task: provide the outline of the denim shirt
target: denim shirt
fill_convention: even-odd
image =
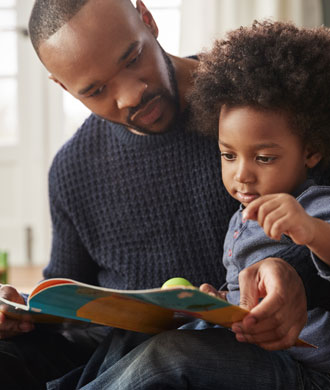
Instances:
[[[223,263],[227,271],[226,279],[228,292],[227,300],[232,303],[238,305],[240,301],[240,297],[238,277],[240,271],[259,261],[269,257],[278,257],[275,255],[283,249],[293,246],[297,246],[289,237],[282,235],[281,240],[277,241],[269,238],[264,231],[256,221],[242,219],[243,205],[239,209],[233,216],[230,222],[224,245]],[[303,362],[307,365],[320,370],[330,372],[330,313],[324,309],[316,308],[308,312],[308,320],[307,324],[299,336],[309,342],[318,346],[318,349],[292,348],[290,350],[294,358]],[[295,192],[296,200],[301,204],[308,214],[326,221],[330,223],[330,187],[313,185],[313,181],[309,180]],[[311,260],[316,266],[320,275],[321,276],[330,280],[330,268],[322,262],[315,256],[311,253]]]

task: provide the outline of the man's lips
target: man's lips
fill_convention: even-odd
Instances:
[[[253,201],[255,199],[259,197],[259,195],[255,193],[247,193],[236,191],[236,196],[237,200],[238,200],[242,203],[249,203]]]
[[[160,117],[161,113],[161,109],[160,104],[161,100],[160,96],[156,96],[147,103],[144,107],[140,109],[135,113],[131,116],[130,120],[133,124],[133,122],[138,123],[143,125],[141,126],[146,126],[151,124],[155,122]]]

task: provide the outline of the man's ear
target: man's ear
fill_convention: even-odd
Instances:
[[[60,85],[63,89],[67,91],[67,88],[57,79],[51,74],[48,76],[49,79]]]
[[[150,12],[141,0],[136,0],[136,8],[139,13],[141,17],[143,22],[151,32],[154,36],[156,39],[158,36],[158,28],[156,23],[153,18],[152,14]]]
[[[320,152],[317,152],[309,147],[306,148],[305,164],[306,168],[310,168],[311,169],[315,167],[321,160],[323,156],[322,155]]]

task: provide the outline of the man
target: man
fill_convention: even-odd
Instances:
[[[219,287],[224,281],[224,273],[221,261],[223,241],[229,219],[237,206],[226,193],[220,180],[220,162],[217,144],[188,130],[189,113],[185,96],[192,84],[192,74],[198,62],[194,59],[173,57],[164,52],[156,40],[158,31],[151,14],[140,0],[135,9],[129,0],[37,0],[30,21],[30,34],[33,45],[42,62],[51,74],[50,78],[86,105],[93,113],[73,137],[57,154],[50,170],[49,180],[53,233],[51,261],[44,271],[44,277],[67,277],[93,284],[115,288],[128,289],[158,287],[172,276],[183,276],[196,285],[206,281]],[[75,388],[91,382],[90,388],[106,388],[110,384],[91,383],[100,374],[103,360],[112,366],[118,364],[125,370],[125,354],[141,354],[148,336],[115,330],[100,345],[80,376],[74,379],[71,370],[86,362],[107,329],[92,329],[85,333],[75,329],[55,333],[55,341],[47,337],[49,330],[37,329],[30,333],[34,326],[28,321],[20,322],[10,321],[2,313],[0,318],[1,352],[1,376],[13,388],[42,388],[46,382],[69,373],[63,380],[51,383],[48,388]],[[242,323],[232,326],[239,340],[247,340],[268,349],[279,349],[293,344],[306,320],[306,301],[303,282],[310,302],[309,278],[315,272],[310,263],[294,259],[297,272],[285,262],[275,258],[257,264],[240,275],[242,306],[252,310]],[[1,295],[18,301],[23,299],[12,286],[2,286]],[[204,333],[195,331],[193,335],[197,351],[204,342]],[[167,345],[176,345],[177,331],[164,336],[173,341]],[[256,307],[255,303],[264,292],[268,298]],[[155,346],[162,338],[157,336],[146,342]],[[142,381],[136,388],[148,388]],[[31,362],[31,349],[35,358]],[[284,293],[288,301],[283,302]]]

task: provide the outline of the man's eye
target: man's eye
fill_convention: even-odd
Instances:
[[[256,160],[261,163],[266,164],[268,164],[274,162],[276,159],[276,157],[272,156],[264,156],[260,155],[256,157]]]
[[[221,155],[221,157],[228,161],[232,161],[235,160],[236,156],[234,154],[230,153],[222,152]]]
[[[89,97],[95,97],[101,94],[105,89],[105,85],[102,86],[94,91],[93,93],[88,96]]]
[[[126,67],[129,67],[133,65],[138,62],[139,59],[141,55],[142,51],[141,49],[135,57],[134,57],[127,63]]]

